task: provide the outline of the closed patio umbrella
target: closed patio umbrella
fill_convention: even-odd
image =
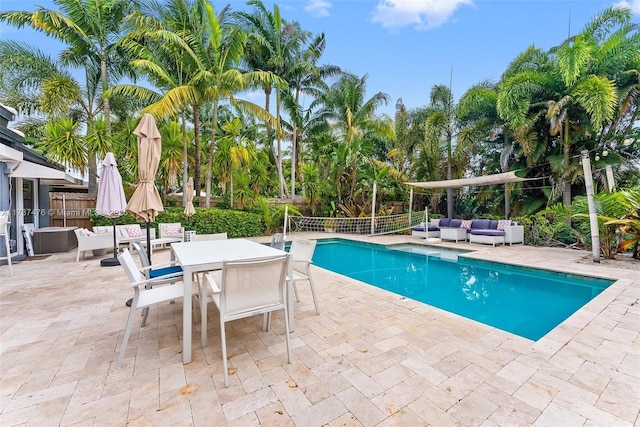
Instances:
[[[192,217],[195,213],[195,209],[193,204],[194,188],[193,178],[191,177],[190,177],[187,183],[187,201],[186,205],[184,209],[184,214],[188,217]]]
[[[114,154],[108,151],[102,163],[102,169],[98,188],[96,204],[96,214],[113,219],[113,235],[114,245],[113,258],[106,258],[101,261],[101,266],[116,266],[120,264],[117,258],[118,250],[116,239],[116,218],[121,216],[125,213],[127,204],[122,183],[122,179],[117,167],[117,163]]]
[[[132,214],[140,222],[146,222],[147,230],[147,248],[151,248],[150,239],[150,222],[154,221],[158,213],[164,210],[160,196],[154,183],[155,175],[159,165],[161,154],[161,137],[156,125],[156,123],[152,115],[148,114],[144,114],[134,132],[138,138],[138,181],[135,190],[125,209]]]

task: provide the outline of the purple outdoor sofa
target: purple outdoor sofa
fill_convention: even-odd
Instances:
[[[467,240],[471,243],[483,243],[495,245],[509,243],[510,245],[514,243],[524,243],[524,228],[509,220],[499,220],[481,219],[467,220],[443,218],[434,220],[432,219],[426,228],[424,223],[412,228],[412,236],[427,238],[439,238],[455,240],[447,235],[451,233],[441,233],[441,229],[455,229],[466,228],[466,238],[461,240]],[[457,235],[460,233],[453,233]]]

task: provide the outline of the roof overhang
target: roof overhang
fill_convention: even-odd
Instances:
[[[23,161],[17,165],[9,175],[14,178],[40,179],[42,184],[49,185],[66,185],[83,186],[82,180],[73,177],[69,175],[64,171],[26,161]]]
[[[4,144],[0,144],[0,161],[8,163],[18,163],[22,162],[24,157],[22,152]]]
[[[425,182],[408,182],[404,184],[411,186],[428,189],[451,188],[457,188],[473,186],[494,185],[515,182],[527,181],[529,179],[518,177],[513,171],[504,173],[490,175],[470,178]]]

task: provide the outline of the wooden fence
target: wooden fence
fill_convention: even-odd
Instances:
[[[49,194],[50,216],[50,225],[55,227],[72,226],[91,229],[90,212],[96,205],[96,196],[83,193],[66,193],[56,192]]]

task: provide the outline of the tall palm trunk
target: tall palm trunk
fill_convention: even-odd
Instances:
[[[108,97],[104,95],[108,89],[106,53],[102,52],[100,65],[101,69],[101,75],[103,111],[105,122],[105,129],[107,137],[111,137],[110,118],[110,103]],[[88,154],[88,194],[97,194],[97,164],[96,153],[91,150]]]
[[[282,158],[281,141],[281,132],[278,130],[276,130],[277,150],[277,156],[276,160],[277,170],[279,181],[279,186],[280,198],[284,197],[285,193],[285,182],[283,174]],[[280,127],[280,92],[278,88],[276,88],[276,115],[277,119],[278,127]]]
[[[297,142],[297,135],[298,131],[297,124],[295,120],[293,120],[292,148],[291,163],[291,198],[295,197],[296,171],[298,163],[297,160],[298,151]],[[295,106],[297,107],[299,104],[299,96],[300,90],[296,87],[295,94]]]
[[[194,133],[195,155],[194,157],[195,161],[193,179],[194,177],[194,189],[197,197],[200,197],[201,181],[201,132],[200,109],[198,105],[193,105],[193,117]]]
[[[230,176],[230,207],[232,210],[234,206],[234,202],[233,198],[234,194],[233,181],[233,174],[231,171]]]
[[[213,104],[212,131],[211,142],[209,153],[208,163],[206,181],[206,186],[205,207],[210,208],[211,193],[211,189],[213,169],[213,160],[215,152],[216,136],[218,116],[218,101],[214,99]]]
[[[565,169],[563,176],[563,203],[568,209],[571,205],[571,184],[569,167],[570,165],[570,152],[571,144],[569,138],[569,120],[566,116],[564,127],[563,150],[563,165]]]
[[[183,177],[183,196],[182,200],[183,206],[186,206],[187,200],[187,193],[188,171],[188,144],[186,128],[186,120],[185,113],[183,110],[181,113],[181,128],[183,144],[183,157],[182,161]]]

